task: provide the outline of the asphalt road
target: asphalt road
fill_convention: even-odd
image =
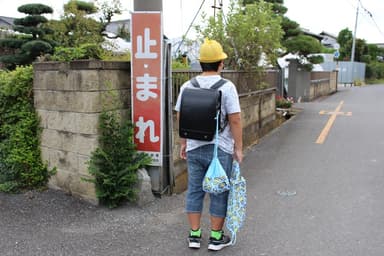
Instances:
[[[305,256],[384,256],[384,139],[384,85],[360,87],[341,87],[336,94],[308,103],[294,104],[301,110],[296,116],[262,139],[260,143],[249,150],[241,167],[247,182],[248,195],[247,218],[244,228],[238,233],[237,245],[216,253],[207,252],[208,216],[204,211],[203,232],[204,239],[201,250],[188,250],[186,240],[188,225],[183,211],[184,194],[161,198],[142,208],[130,204],[114,210],[93,206],[57,191],[34,192],[18,195],[0,194],[0,255],[167,255],[171,256],[190,255]],[[317,143],[320,136],[323,143]]]

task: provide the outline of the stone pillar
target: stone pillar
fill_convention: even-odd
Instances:
[[[41,119],[42,134],[41,141],[42,159],[47,162],[50,168],[57,167],[57,174],[51,178],[49,183],[50,187],[63,190],[69,193],[80,197],[90,202],[97,204],[94,184],[83,180],[91,177],[88,171],[88,163],[91,153],[98,147],[98,119],[104,104],[107,109],[117,109],[129,117],[130,99],[130,62],[105,62],[93,60],[75,61],[67,63],[57,62],[34,63],[34,105]],[[109,96],[112,90],[118,96],[119,102],[106,102],[102,100],[104,96]]]
[[[289,64],[288,69],[289,67],[288,86],[288,95],[289,97],[293,97],[295,101],[306,100],[308,100],[310,92],[309,93],[310,85],[310,72],[302,70],[299,66],[298,60],[294,59],[289,59]]]

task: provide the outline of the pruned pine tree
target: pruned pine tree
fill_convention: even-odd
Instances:
[[[53,47],[52,46],[53,42],[45,40],[45,36],[51,32],[51,31],[40,26],[48,21],[42,14],[46,14],[53,13],[53,9],[47,5],[39,4],[27,4],[19,7],[18,11],[26,14],[26,17],[17,19],[14,20],[14,30],[20,33],[19,34],[11,35],[10,37],[0,40],[0,47],[15,49],[14,54],[5,55],[0,57],[0,62],[4,63],[7,68],[13,69],[18,65],[27,65],[32,63],[37,57],[53,51]]]

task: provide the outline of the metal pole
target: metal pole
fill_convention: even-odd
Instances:
[[[216,20],[216,0],[214,0],[214,7],[213,5],[214,13],[214,20]]]
[[[356,38],[356,34],[358,21],[359,5],[360,1],[358,0],[358,2],[356,14],[355,25],[353,39],[352,49],[351,58],[351,62],[354,62],[355,52]]]

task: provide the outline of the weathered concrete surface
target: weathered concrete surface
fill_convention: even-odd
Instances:
[[[42,159],[47,162],[50,169],[56,168],[57,172],[50,180],[50,188],[60,189],[96,204],[98,203],[93,183],[86,182],[91,176],[88,171],[87,163],[92,153],[98,146],[98,120],[100,113],[103,109],[117,110],[123,114],[129,113],[130,101],[130,86],[129,63],[121,62],[113,62],[91,61],[86,60],[66,63],[58,62],[43,62],[34,64],[34,105],[41,120],[40,125],[42,129],[41,141]]]

